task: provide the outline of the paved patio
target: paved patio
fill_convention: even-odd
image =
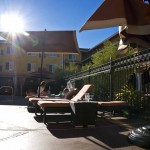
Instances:
[[[27,111],[25,99],[21,97],[15,98],[13,103],[7,101],[3,102],[0,100],[0,143],[0,149],[5,150],[11,149],[14,150],[32,150],[30,149],[39,150],[82,150],[109,150],[113,149],[122,150],[126,149],[131,150],[129,149],[136,150],[140,150],[144,149],[137,146],[133,145],[128,142],[127,137],[129,131],[137,127],[142,126],[149,123],[138,118],[134,119],[129,119],[122,117],[103,118],[99,117],[97,118],[96,127],[87,127],[89,128],[78,127],[74,128],[74,127],[70,122],[70,117],[67,115],[51,115],[50,121],[47,126],[43,123],[39,117],[35,117],[34,113],[30,113]]]

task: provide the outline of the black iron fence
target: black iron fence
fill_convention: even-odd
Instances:
[[[92,94],[94,94],[94,100],[101,101],[121,100],[126,101],[136,110],[146,109],[143,107],[147,107],[147,100],[150,100],[150,49],[147,49],[134,54],[133,54],[129,56],[123,57],[112,61],[111,58],[109,63],[98,66],[94,68],[89,68],[88,70],[76,73],[66,79],[68,80],[72,80],[70,81],[75,82],[76,87],[80,88],[85,84],[89,83],[94,84],[95,87]]]

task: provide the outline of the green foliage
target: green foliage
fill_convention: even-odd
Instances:
[[[128,55],[128,56],[133,54],[134,52],[133,46],[132,48],[129,44],[128,46],[128,51],[126,55]]]
[[[116,54],[117,48],[118,48],[116,44],[109,41],[105,41],[107,42],[104,42],[104,46],[103,50],[99,50],[94,54],[91,56],[92,60],[93,66],[95,66],[109,62],[111,56],[112,59],[115,59],[116,58]]]
[[[79,71],[79,66],[76,64],[72,62],[70,63],[68,64],[70,65],[66,66],[65,71],[67,75],[70,75],[75,73]]]
[[[55,72],[55,76],[57,80],[59,80],[63,79],[66,74],[66,73],[67,72],[63,71],[64,70],[58,67]]]
[[[142,107],[143,103],[143,93],[142,95],[141,91],[135,90],[133,88],[126,85],[126,86],[123,87],[120,91],[121,92],[118,92],[115,96],[115,100],[122,101],[127,101],[129,104],[130,105],[134,107],[136,109],[140,109]]]
[[[88,64],[83,65],[81,68],[82,71],[88,70],[91,65],[92,67],[92,64],[90,63],[86,63]]]

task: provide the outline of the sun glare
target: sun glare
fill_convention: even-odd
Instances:
[[[22,17],[18,15],[14,14],[5,14],[1,15],[1,25],[3,30],[7,32],[14,33],[20,32],[24,32],[24,21]]]

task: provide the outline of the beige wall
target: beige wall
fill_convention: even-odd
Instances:
[[[0,64],[4,65],[3,66],[3,69],[1,73],[2,74],[9,75],[14,74],[18,76],[25,76],[31,73],[30,71],[27,71],[27,64],[30,63],[34,63],[35,65],[35,71],[39,71],[38,70],[41,66],[41,58],[38,53],[34,54],[33,53],[30,55],[28,54],[23,50],[18,47],[12,46],[10,44],[6,43],[1,43],[0,46],[0,50],[3,50],[3,55],[0,56]],[[57,54],[57,57],[51,57],[50,54],[47,53],[43,60],[43,68],[47,71],[49,71],[49,65],[51,64],[55,64],[58,68],[58,66],[62,68],[63,66],[63,61],[69,60],[69,55],[67,54]],[[12,70],[5,70],[6,62],[8,62],[10,61],[14,62],[14,69]],[[11,54],[7,54],[7,49],[8,45],[10,48],[11,46],[14,51],[15,52]],[[81,59],[80,55],[76,55],[76,57],[75,61],[79,61]]]

